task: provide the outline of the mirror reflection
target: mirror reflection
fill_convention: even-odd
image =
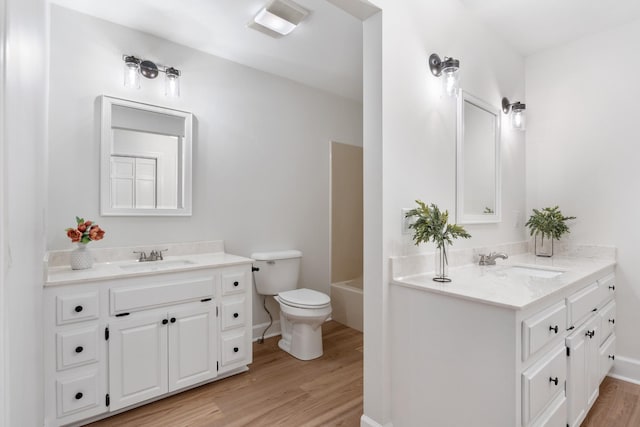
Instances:
[[[500,117],[499,110],[482,100],[462,91],[459,98],[458,113],[457,158],[457,222],[462,224],[467,223],[477,223],[500,222]]]
[[[192,118],[190,113],[103,96],[102,105],[102,132],[101,205],[103,215],[191,215],[191,126]]]

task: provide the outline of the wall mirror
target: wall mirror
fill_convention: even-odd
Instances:
[[[500,159],[500,110],[486,102],[464,91],[460,91],[458,99],[457,120],[457,148],[456,207],[457,223],[463,224],[486,223],[493,223],[501,221],[501,182]]]
[[[105,96],[101,96],[101,162],[100,166],[101,182],[100,192],[101,204],[101,214],[108,216],[191,216],[192,176],[192,113]]]

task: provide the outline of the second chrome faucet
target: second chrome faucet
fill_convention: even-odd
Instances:
[[[507,259],[508,255],[504,253],[500,252],[496,253],[497,252],[491,252],[491,253],[487,255],[481,254],[478,256],[480,257],[478,265],[496,265],[496,258]]]

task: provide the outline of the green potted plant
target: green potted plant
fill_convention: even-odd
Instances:
[[[415,217],[416,221],[409,225],[409,228],[414,230],[413,241],[417,245],[431,241],[436,244],[436,275],[433,280],[439,282],[449,282],[452,280],[447,277],[447,269],[448,265],[447,252],[447,245],[451,245],[456,238],[463,238],[467,239],[472,236],[460,225],[448,223],[448,211],[441,212],[437,205],[433,204],[428,205],[420,200],[416,200],[418,207],[413,209],[406,213],[406,218]]]
[[[547,207],[540,210],[533,208],[533,213],[525,225],[530,229],[530,235],[534,237],[535,255],[549,257],[553,256],[553,241],[561,239],[561,236],[570,232],[569,228],[565,221],[576,219],[576,217],[570,216],[564,216],[561,212],[558,206],[553,207]]]

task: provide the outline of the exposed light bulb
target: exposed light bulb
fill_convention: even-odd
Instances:
[[[459,76],[458,69],[449,68],[444,70],[443,71],[442,79],[443,81],[443,87],[446,94],[450,97],[456,96],[459,85]]]
[[[140,89],[140,82],[139,67],[138,63],[134,62],[125,62],[124,75],[124,87],[132,89]]]

